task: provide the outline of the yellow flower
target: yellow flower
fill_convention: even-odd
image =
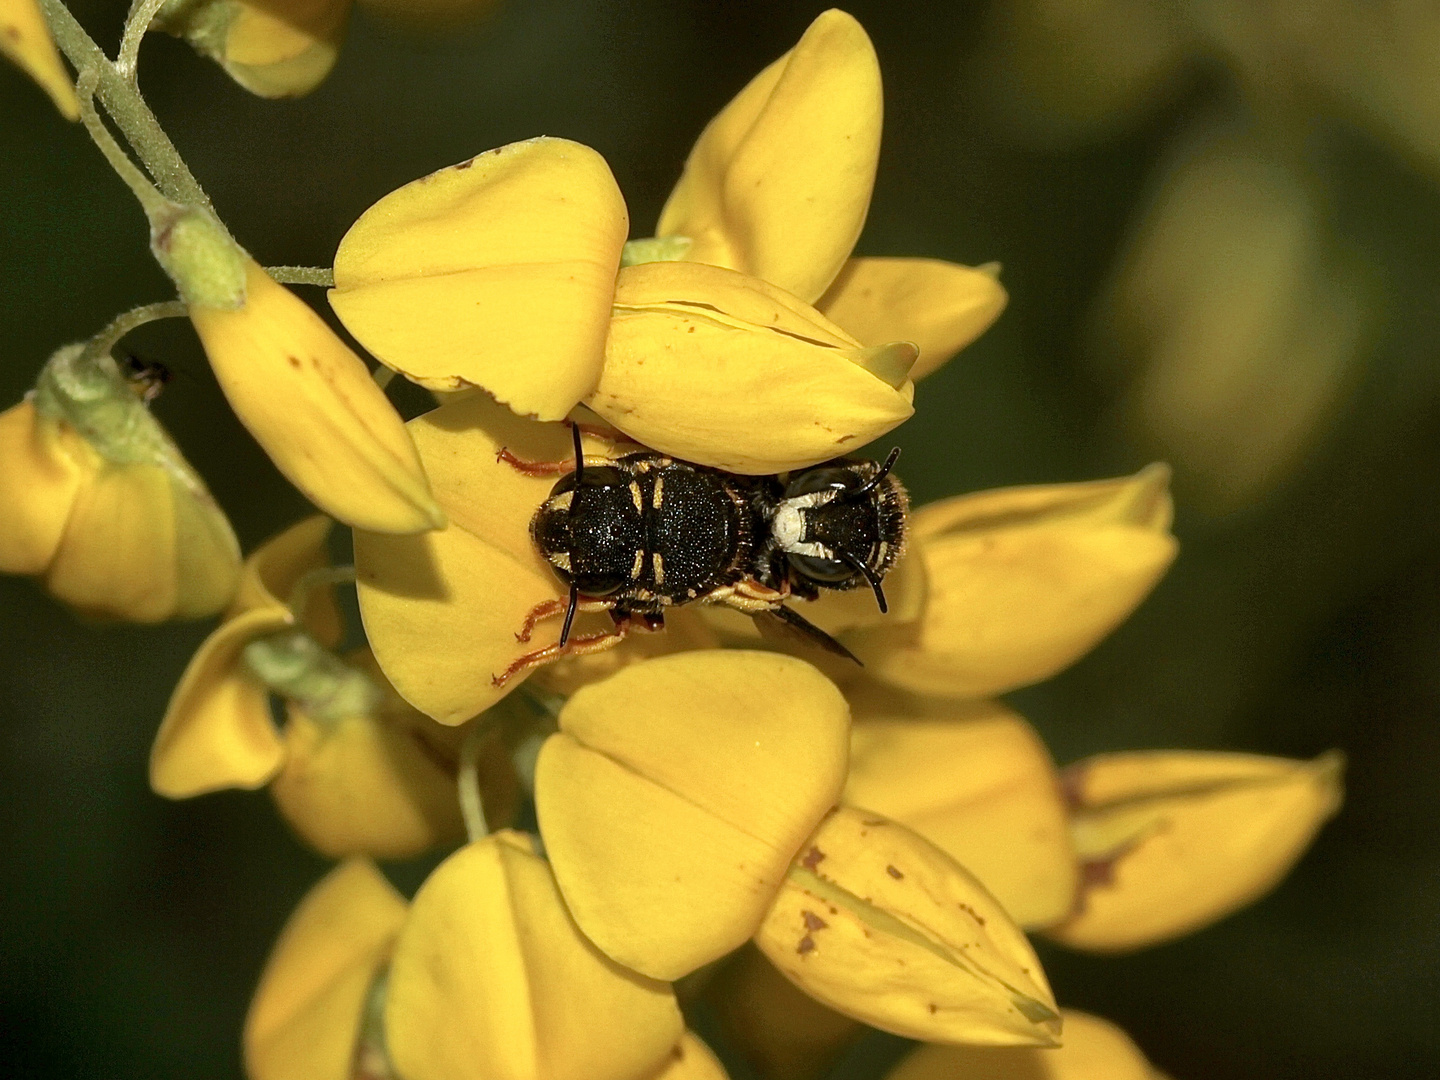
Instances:
[[[773,654],[712,649],[643,661],[576,692],[559,713],[560,730],[542,748],[536,769],[536,806],[546,850],[569,908],[585,934],[616,961],[655,978],[678,978],[740,946],[755,932],[801,844],[839,797],[845,769],[848,710],[839,692],[808,664]],[[636,724],[637,707],[644,709],[645,724]]]
[[[283,815],[309,844],[332,857],[361,852],[379,857],[404,857],[463,834],[455,781],[459,733],[435,723],[399,698],[364,649],[345,663],[327,651],[341,636],[338,614],[328,588],[314,582],[329,567],[323,544],[331,523],[319,516],[302,522],[266,544],[247,561],[241,589],[226,621],[202,644],[177,686],[151,752],[151,785],[159,794],[180,799],[227,787],[254,788],[267,784]],[[485,788],[491,820],[509,820],[517,793],[500,771],[488,769]],[[269,708],[272,691],[286,700],[288,720],[283,734],[275,729]],[[483,745],[482,759],[502,753],[498,737]]]
[[[397,1074],[409,1080],[627,1080],[659,1070],[681,1038],[684,1025],[669,985],[620,968],[592,945],[570,918],[545,859],[536,856],[529,836],[503,831],[463,847],[438,867],[418,892],[393,952],[384,1007],[385,1040]]]
[[[1073,947],[1105,952],[1131,950],[1178,937],[1224,917],[1269,891],[1299,859],[1322,824],[1340,808],[1343,759],[1334,751],[1307,762],[1234,753],[1157,751],[1104,754],[1066,769],[1067,788],[1073,801],[1072,836],[1086,872],[1074,914],[1046,934]]]
[[[1059,1016],[1041,967],[1024,935],[982,884],[942,851],[903,826],[863,810],[841,807],[819,826],[791,867],[754,941],[780,971],[821,1002],[883,1030],[915,1038],[982,1045],[1058,1045]]]
[[[1108,481],[998,490],[957,497],[922,507],[911,516],[911,540],[924,566],[927,594],[921,617],[909,624],[891,620],[844,635],[843,640],[865,662],[868,673],[888,684],[921,693],[970,698],[996,694],[1048,678],[1075,661],[1123,621],[1153,588],[1176,555],[1176,542],[1169,532],[1172,511],[1164,466],[1152,466],[1131,477]]]
[[[199,52],[215,60],[241,86],[259,96],[269,98],[297,97],[310,92],[328,75],[335,62],[353,0],[201,0],[197,3],[166,6],[155,26],[186,40]]]
[[[239,418],[286,477],[322,510],[347,524],[382,532],[408,533],[443,527],[445,521],[430,493],[420,461],[401,420],[360,359],[298,297],[274,281],[202,211],[175,207],[152,220],[152,250],[178,286],[220,385]]]
[[[866,214],[879,140],[880,90],[875,54],[853,18],[832,10],[819,17],[794,52],[767,69],[705,130],[664,215],[660,238],[632,242],[617,280],[628,217],[610,171],[593,151],[563,140],[539,139],[503,147],[408,185],[381,200],[355,223],[337,253],[331,302],[346,325],[380,360],[435,390],[480,385],[522,415],[558,420],[581,401],[630,437],[687,460],[749,473],[767,473],[826,460],[879,437],[910,416],[917,339],[930,371],[998,315],[1004,296],[992,274],[928,260],[846,260]],[[857,338],[810,305],[818,300],[844,316]],[[475,340],[503,344],[476,351]]]
[[[68,120],[79,120],[80,111],[74,85],[61,61],[36,0],[0,0],[0,52],[28,74],[50,97],[57,108]]]
[[[1101,1018],[1067,1008],[1062,1010],[1064,1043],[1058,1048],[992,1048],[928,1045],[915,1049],[886,1075],[886,1080],[1165,1080],[1123,1031]]]
[[[220,610],[233,596],[239,571],[239,549],[231,527],[201,480],[108,355],[92,358],[81,344],[60,349],[43,370],[34,393],[0,417],[0,572],[38,576],[49,593],[87,616],[147,622],[208,616]]]
[[[1080,868],[1069,834],[1069,821],[1056,770],[1041,740],[1025,721],[998,702],[960,702],[909,694],[867,680],[847,690],[855,721],[852,728],[851,763],[844,800],[891,818],[929,839],[982,881],[1015,921],[1023,926],[1048,926],[1060,920],[1073,909]]]
[[[407,903],[369,862],[353,858],[334,869],[306,895],[286,924],[266,964],[245,1021],[243,1042],[246,1072],[250,1080],[348,1080],[356,1060],[366,1002],[385,966],[407,913]]]

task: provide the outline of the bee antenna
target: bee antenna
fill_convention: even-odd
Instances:
[[[860,487],[851,491],[844,493],[843,498],[848,500],[867,494],[876,488],[879,484],[889,473],[900,455],[901,449],[895,446],[874,475]],[[882,612],[884,609],[884,605],[882,600]]]
[[[837,553],[842,561],[848,564],[863,576],[874,592],[880,612],[884,614],[888,613],[888,606],[881,581],[868,566],[847,552],[839,551]],[[898,450],[892,453],[892,458],[898,454]]]
[[[569,590],[567,609],[558,644],[563,649],[567,644],[578,607],[579,593],[577,586],[571,583]]]
[[[580,427],[578,423],[571,421],[571,430],[576,464],[574,472],[576,486],[580,482],[583,470],[583,451]]]

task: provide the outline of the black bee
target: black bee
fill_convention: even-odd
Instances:
[[[604,464],[585,463],[578,427],[572,426],[576,466],[558,481],[531,521],[532,540],[569,589],[568,601],[548,601],[531,612],[516,639],[527,642],[537,621],[565,614],[559,642],[521,658],[494,680],[498,686],[519,672],[562,655],[600,651],[617,643],[638,623],[651,630],[662,627],[666,608],[693,602],[718,603],[782,624],[832,652],[859,661],[843,646],[784,603],[789,597],[816,598],[822,590],[870,586],[883,613],[887,608],[881,581],[903,551],[908,505],[906,491],[890,472],[899,454],[898,447],[882,462],[845,458],[781,475],[747,476],[693,464],[651,451],[634,452]],[[614,631],[571,637],[576,612],[609,611],[615,623]],[[524,462],[503,451],[499,457],[532,476],[561,470],[565,464]]]

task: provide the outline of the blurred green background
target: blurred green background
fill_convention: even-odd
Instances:
[[[1093,654],[1053,682],[1012,695],[1064,762],[1108,748],[1192,747],[1306,756],[1337,745],[1350,755],[1349,801],[1294,873],[1266,900],[1204,933],[1127,958],[1091,958],[1048,948],[1043,956],[1061,1002],[1113,1018],[1175,1079],[1433,1077],[1440,1054],[1440,543],[1440,181],[1427,110],[1440,108],[1440,31],[1425,4],[1324,2],[1263,5],[1024,2],[929,4],[851,3],[874,40],[886,79],[886,133],[875,199],[859,252],[1001,262],[1013,302],[995,329],[917,391],[918,416],[899,432],[906,478],[919,500],[991,486],[1112,476],[1168,455],[1176,465],[1180,561],[1144,608]],[[169,692],[206,626],[83,626],[24,580],[0,579],[0,896],[0,1071],[17,1077],[238,1077],[238,1032],[249,994],[276,930],[324,864],[292,840],[264,794],[221,794],[173,805],[148,793],[144,762]],[[504,142],[544,134],[582,140],[605,154],[628,198],[635,236],[647,235],[695,134],[751,75],[793,44],[823,3],[698,0],[506,0],[486,22],[437,38],[399,32],[357,14],[336,70],[313,96],[289,103],[254,100],[179,41],[156,36],[142,50],[142,88],[236,236],[265,264],[327,265],[346,226],[379,196],[415,177]],[[0,408],[19,399],[52,349],[95,332],[117,311],[172,295],[146,248],[145,218],[87,140],[12,69],[0,71]],[[188,327],[161,324],[131,338],[132,348],[177,372],[156,408],[228,512],[247,550],[305,511],[227,410]],[[76,0],[76,14],[108,49],[118,40],[124,0]],[[1389,29],[1366,36],[1345,21],[1368,13]]]

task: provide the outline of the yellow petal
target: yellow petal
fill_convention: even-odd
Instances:
[[[257,264],[246,259],[246,301],[237,311],[191,305],[191,316],[219,382],[236,413],[286,477],[322,510],[348,524],[381,532],[414,533],[444,525],[402,421],[358,357],[299,298],[267,276]]]
[[[611,957],[633,969],[658,978],[676,978],[735,949],[754,933],[800,844],[838,797],[845,771],[848,710],[835,686],[808,665],[783,655],[712,649],[644,661],[576,692],[560,714],[561,732],[547,740],[538,758],[535,801],[546,850],[567,903],[584,933]],[[636,724],[637,708],[644,710],[644,724]]]
[[[1087,874],[1074,916],[1046,933],[1067,945],[1097,951],[1124,951],[1171,939],[1220,919],[1271,890],[1302,855],[1323,823],[1340,808],[1343,758],[1334,751],[1308,762],[1240,754],[1192,752],[1140,752],[1102,755],[1067,769],[1067,787],[1076,803],[1071,830]]]
[[[865,811],[842,807],[821,824],[794,865],[755,939],[760,949],[784,974],[817,1000],[875,1027],[912,1038],[989,1045],[1058,1045],[1059,1016],[1041,968],[1023,933],[982,885],[949,856],[903,826]]]
[[[661,214],[656,234],[689,236],[694,242],[688,259],[735,269],[767,280],[811,303],[825,291],[854,247],[867,213],[878,157],[883,106],[879,66],[867,34],[852,16],[832,8],[817,17],[795,48],[756,76],[707,126],[691,153],[682,176]]]
[[[50,97],[57,108],[68,120],[79,120],[80,111],[74,85],[60,59],[36,0],[0,0],[0,51],[30,76]]]
[[[819,310],[862,342],[877,343],[899,340],[914,342],[919,348],[919,358],[909,376],[916,381],[933,372],[987,330],[1007,305],[1008,295],[997,279],[998,267],[974,268],[932,259],[908,258],[851,258],[816,305]]]
[[[384,694],[374,715],[352,715],[329,721],[316,719],[291,702],[285,734],[286,764],[269,788],[282,814],[303,839],[323,854],[335,858],[362,853],[377,858],[407,858],[442,842],[459,840],[465,835],[455,780],[457,729],[442,727],[404,703],[387,684],[366,649],[358,651],[349,661],[369,673]],[[516,796],[513,781],[505,791],[482,781],[488,822],[508,822]],[[491,736],[492,749],[499,746],[498,736]]]
[[[417,893],[392,959],[385,1015],[387,1042],[397,1073],[409,1080],[630,1080],[658,1069],[682,1035],[683,1022],[669,986],[629,972],[606,958],[582,936],[566,912],[546,862],[533,853],[528,836],[504,831],[462,848],[438,867]]]
[[[858,1021],[838,1013],[810,997],[778,971],[753,945],[741,949],[707,985],[703,998],[716,1018],[727,1044],[740,1054],[760,1077],[790,1080],[814,1080],[829,1073],[843,1052],[861,1036],[865,1029]]]
[[[529,522],[554,485],[556,477],[525,475],[495,457],[502,447],[524,461],[569,461],[574,455],[567,425],[526,422],[482,395],[452,402],[411,422],[409,428],[451,523],[447,529],[419,537],[391,537],[360,531],[354,537],[360,607],[369,640],[383,670],[402,696],[421,711],[448,725],[461,723],[493,704],[523,680],[519,676],[499,688],[492,681],[519,657],[559,640],[561,619],[539,622],[528,643],[515,638],[535,605],[565,596],[551,566],[540,557],[529,535]],[[575,632],[591,632],[611,622],[605,616],[580,616]],[[602,443],[589,439],[587,454],[601,451]]]
[[[895,343],[880,359],[808,306],[761,281],[715,267],[685,262],[656,262],[627,267],[620,273],[615,312],[600,380],[586,404],[610,423],[643,444],[684,459],[741,473],[766,474],[807,466],[851,452],[891,430],[913,414],[913,385],[904,374],[915,355],[909,343]]]
[[[311,92],[328,74],[335,62],[352,0],[201,0],[161,14],[155,26],[188,40],[199,52],[216,60],[237,83],[258,96],[269,98],[293,97]]]
[[[977,877],[1021,926],[1050,925],[1072,909],[1079,880],[1079,865],[1070,841],[1067,814],[1056,771],[1043,742],[1023,719],[997,702],[969,703],[917,696],[886,688],[867,680],[847,693],[855,714],[845,801],[901,822],[944,850]]]
[[[286,924],[266,964],[246,1018],[243,1038],[246,1072],[250,1080],[350,1080],[366,997],[406,916],[406,902],[369,862],[356,859],[337,866],[308,893]]]
[[[42,573],[49,565],[59,545],[75,499],[83,483],[103,464],[99,456],[67,423],[40,415],[28,399],[0,414],[0,572],[33,575]]]
[[[1048,678],[1080,657],[1118,625],[1147,596],[1174,558],[1177,544],[1169,532],[1171,505],[1167,488],[1168,470],[1157,465],[1117,480],[981,492],[922,507],[912,515],[912,541],[925,562],[929,593],[922,619],[905,627],[889,625],[858,631],[844,639],[877,678],[915,692],[971,698],[995,694]]]
[[[914,1050],[886,1075],[886,1080],[1080,1080],[1159,1080],[1159,1076],[1133,1041],[1118,1027],[1100,1018],[1074,1010],[1062,1010],[1064,1045],[1054,1048],[988,1048],[959,1046],[925,1045]]]
[[[337,251],[331,304],[345,325],[378,359],[428,388],[445,392],[479,385],[520,414],[558,421],[594,387],[603,354],[617,269],[629,225],[623,199],[603,158],[588,147],[562,139],[540,138],[501,147],[406,185],[377,202],[350,228]]]
[[[278,607],[253,610],[222,624],[210,635],[190,661],[171,699],[150,754],[150,780],[153,791],[168,798],[184,798],[227,787],[258,788],[270,780],[283,764],[284,747],[271,719],[268,689],[245,670],[240,656],[245,646],[257,638],[290,626],[289,612]]]
[[[239,547],[231,527],[197,476],[187,468],[168,469],[158,464],[105,465],[79,488],[61,541],[45,576],[45,586],[55,597],[88,615],[144,622],[203,617],[221,611],[233,598],[240,571]]]
[[[267,541],[246,560],[235,597],[227,614],[227,618],[258,608],[290,608],[300,592],[304,610],[296,614],[298,621],[323,645],[332,649],[342,639],[343,627],[332,589],[327,586],[301,587],[307,576],[320,573],[330,566],[327,540],[333,523],[321,514],[305,519]]]
[[[708,1046],[691,1031],[686,1030],[673,1050],[665,1066],[649,1080],[729,1080],[725,1070]]]
[[[616,647],[598,653],[568,657],[538,670],[535,674],[536,682],[546,689],[567,698],[583,686],[599,681],[632,664],[649,658],[703,649],[712,649],[721,647],[720,638],[705,616],[711,605],[696,605],[674,608],[665,613],[664,633],[633,633]]]

